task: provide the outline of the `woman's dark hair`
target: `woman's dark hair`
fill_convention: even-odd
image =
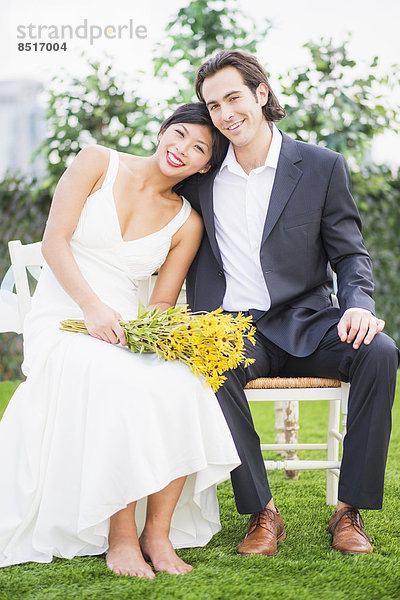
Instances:
[[[227,138],[220,133],[214,126],[212,122],[207,108],[203,102],[195,102],[181,105],[161,124],[159,134],[165,131],[171,125],[178,123],[185,123],[203,125],[207,126],[210,130],[212,137],[212,155],[210,160],[210,164],[212,168],[220,165],[224,159],[227,151],[228,143]]]
[[[236,50],[225,50],[219,52],[214,56],[205,61],[198,71],[196,78],[195,87],[196,93],[199,99],[204,102],[204,98],[202,94],[202,88],[205,79],[212,76],[222,69],[229,67],[234,67],[240,74],[245,85],[247,86],[257,99],[256,90],[260,83],[264,83],[267,87],[269,91],[267,103],[262,108],[265,117],[267,121],[278,121],[285,117],[286,113],[283,107],[281,107],[275,95],[272,90],[265,71],[261,65],[255,57],[242,51]]]

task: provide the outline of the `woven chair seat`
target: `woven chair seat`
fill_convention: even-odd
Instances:
[[[261,377],[248,382],[244,389],[290,389],[313,388],[336,388],[341,386],[341,382],[339,380],[333,379],[313,377],[282,377],[267,378]]]

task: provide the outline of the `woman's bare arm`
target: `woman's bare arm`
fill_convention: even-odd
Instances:
[[[125,337],[122,329],[119,324],[120,315],[101,301],[84,278],[72,254],[69,244],[78,222],[85,201],[107,169],[109,160],[109,150],[98,146],[90,146],[82,149],[60,179],[56,188],[44,234],[42,245],[43,256],[64,289],[80,307],[84,313],[85,323],[89,332],[95,337],[113,343],[117,343],[118,339],[125,344]]]
[[[173,245],[168,255],[166,260],[159,271],[154,289],[150,299],[150,306],[156,306],[161,310],[165,310],[175,304],[188,270],[197,252],[202,238],[203,230],[203,224],[199,215],[193,210],[187,220],[174,236],[173,241]]]

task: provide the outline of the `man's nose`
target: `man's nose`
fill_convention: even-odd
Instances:
[[[222,104],[221,107],[221,119],[224,121],[228,121],[233,117],[234,113],[234,112],[232,108],[229,104]]]

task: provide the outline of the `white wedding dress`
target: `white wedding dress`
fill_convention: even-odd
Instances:
[[[59,284],[49,267],[44,265],[24,327],[24,362],[22,368],[28,379],[18,387],[0,423],[0,567],[29,561],[50,562],[53,556],[68,558],[76,556],[101,554],[108,549],[109,516],[138,499],[137,520],[139,535],[144,524],[147,496],[162,489],[171,481],[188,474],[185,485],[172,519],[170,538],[175,547],[204,546],[220,528],[216,484],[227,478],[239,460],[232,438],[215,396],[200,377],[194,376],[187,366],[176,361],[166,362],[153,355],[132,354],[126,348],[109,344],[87,335],[60,331],[59,321],[69,318],[82,318],[81,310]],[[100,298],[128,320],[137,317],[138,281],[151,275],[164,261],[169,251],[172,236],[183,224],[192,210],[185,198],[180,212],[161,230],[134,241],[123,241],[112,191],[119,164],[118,152],[111,151],[108,170],[102,188],[88,197],[70,244],[74,256],[84,276]]]

